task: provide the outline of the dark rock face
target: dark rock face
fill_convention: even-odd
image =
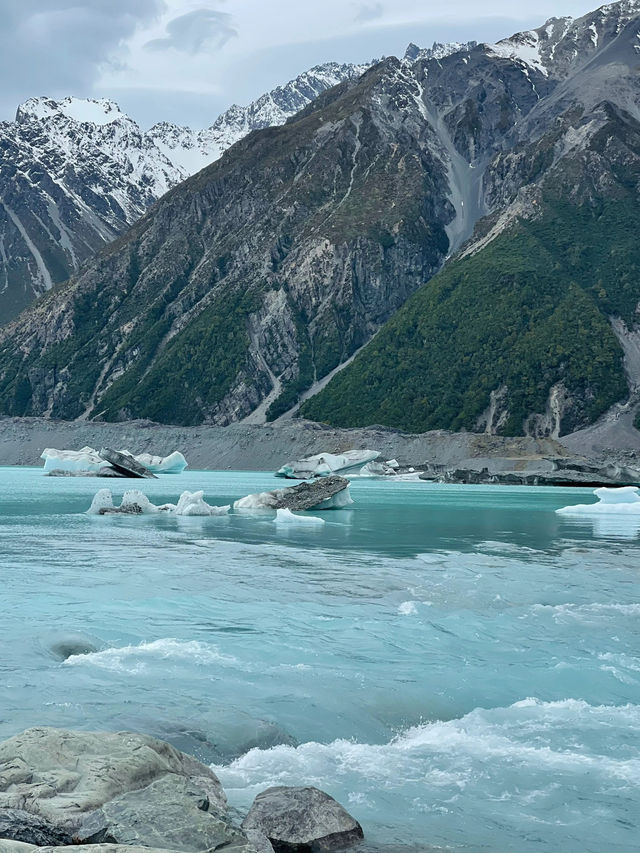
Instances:
[[[88,815],[73,837],[82,844],[105,843],[158,847],[179,851],[205,851],[222,847],[230,853],[252,853],[246,837],[231,825],[224,811],[210,801],[206,791],[196,783],[182,777],[167,775],[142,789],[126,793],[107,802],[98,810]]]
[[[242,825],[244,830],[250,838],[262,836],[268,839],[275,853],[327,853],[349,847],[361,841],[364,837],[361,826],[343,807],[327,794],[313,787],[273,787],[258,795]]]
[[[26,843],[41,847],[48,845],[55,846],[67,846],[73,843],[70,835],[64,831],[52,825],[43,818],[20,809],[1,809],[0,814],[0,839],[7,839]]]

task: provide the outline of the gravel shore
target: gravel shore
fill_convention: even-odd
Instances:
[[[187,458],[190,468],[198,470],[275,470],[287,461],[316,453],[368,448],[381,451],[383,460],[395,458],[402,464],[419,466],[425,463],[476,468],[488,460],[505,458],[512,467],[515,459],[526,468],[527,461],[544,456],[562,455],[566,452],[560,443],[550,439],[508,438],[478,434],[437,431],[416,435],[404,434],[386,428],[336,429],[301,420],[270,426],[235,424],[226,427],[210,426],[185,427],[160,425],[145,421],[110,423],[54,421],[36,418],[0,418],[0,466],[41,466],[40,455],[45,448],[78,449],[86,445],[99,449],[103,446],[128,450],[136,454],[147,452],[162,456],[179,449]]]

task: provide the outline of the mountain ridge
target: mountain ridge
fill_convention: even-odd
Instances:
[[[323,93],[283,126],[253,132],[226,151],[218,161],[168,193],[125,235],[119,238],[77,277],[0,333],[0,407],[7,413],[118,420],[139,417],[183,423],[230,423],[259,413],[272,420],[294,409],[305,391],[357,354],[303,410],[317,420],[345,417],[374,388],[409,414],[380,358],[407,367],[387,329],[395,330],[401,349],[409,327],[425,330],[417,351],[421,374],[437,376],[438,362],[426,342],[433,340],[445,355],[442,376],[426,395],[411,430],[434,416],[429,399],[448,394],[442,422],[465,428],[555,434],[589,423],[626,391],[621,349],[605,312],[622,319],[630,331],[635,323],[634,244],[625,242],[619,263],[602,264],[590,251],[610,252],[610,229],[619,228],[615,200],[630,206],[636,174],[636,120],[638,89],[636,66],[639,4],[626,2],[601,8],[571,24],[546,23],[544,51],[531,54],[532,31],[503,41],[503,47],[480,45],[411,62],[389,59]],[[592,371],[585,365],[580,316],[602,344]],[[591,243],[541,252],[578,225],[591,235]],[[533,384],[519,372],[498,373],[520,351],[521,364],[540,378]],[[446,378],[457,358],[468,367],[457,374],[458,390]],[[385,411],[374,407],[361,416],[384,423]],[[545,296],[540,306],[526,276],[532,276]],[[566,187],[562,204],[548,194],[554,185]],[[594,210],[608,229],[604,244],[600,240]],[[504,353],[488,365],[479,356]],[[409,297],[407,307],[378,332]],[[552,266],[536,266],[530,252]],[[498,315],[510,333],[494,326]]]

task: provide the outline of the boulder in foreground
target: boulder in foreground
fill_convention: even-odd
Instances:
[[[260,836],[268,839],[276,853],[327,853],[349,847],[361,841],[364,836],[360,824],[331,796],[313,787],[272,787],[258,795],[242,825],[243,829],[252,842],[258,847]]]
[[[0,809],[22,809],[41,817],[51,825],[73,836],[80,828],[88,814],[126,793],[139,790],[168,777],[176,777],[202,791],[209,802],[209,809],[220,814],[226,813],[226,798],[218,779],[209,768],[165,743],[148,736],[126,732],[112,733],[75,732],[51,728],[32,728],[0,744]],[[170,846],[158,843],[155,837],[150,842],[156,846]],[[167,799],[163,808],[171,808],[171,801]],[[163,814],[160,808],[157,815],[158,822]]]
[[[49,845],[63,846],[72,844],[72,838],[68,833],[52,825],[40,816],[32,814],[22,809],[1,809],[0,814],[0,852],[4,839],[30,844],[40,848]]]

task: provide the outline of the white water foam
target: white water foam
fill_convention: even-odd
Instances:
[[[109,648],[101,651],[70,656],[63,663],[68,666],[91,665],[110,671],[134,674],[142,672],[149,662],[165,660],[188,660],[191,664],[204,665],[212,664],[227,665],[234,665],[238,663],[235,658],[220,653],[217,647],[197,641],[183,641],[173,638],[165,638],[150,642],[118,648]]]
[[[253,749],[229,765],[212,767],[228,792],[234,791],[246,800],[268,786],[304,784],[360,791],[365,797],[369,791],[406,792],[406,785],[417,785],[427,798],[429,789],[452,787],[454,794],[469,785],[477,785],[480,778],[494,776],[498,785],[503,786],[506,774],[515,774],[514,783],[518,792],[519,779],[535,777],[541,785],[550,773],[580,778],[587,774],[597,777],[604,784],[640,786],[640,756],[609,755],[587,751],[574,735],[577,731],[616,727],[640,734],[640,705],[592,706],[581,700],[570,699],[547,703],[530,697],[505,708],[477,709],[461,718],[424,724],[408,729],[385,744],[369,744],[340,739],[327,744],[308,742],[297,747],[279,746],[267,750]]]
[[[533,606],[533,610],[539,612],[550,612],[553,619],[557,622],[569,620],[592,621],[597,618],[626,617],[635,617],[640,616],[640,603],[627,604],[615,603],[603,603],[581,604],[568,603],[557,605],[547,605],[537,604]]]

